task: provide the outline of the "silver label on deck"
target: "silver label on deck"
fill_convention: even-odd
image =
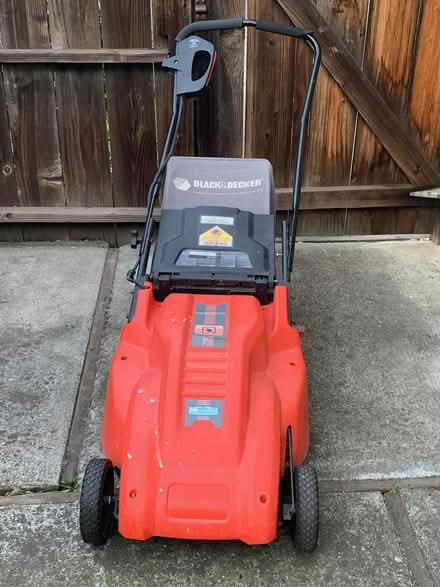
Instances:
[[[212,224],[216,225],[219,224],[226,225],[230,225],[230,226],[234,225],[234,218],[232,217],[210,216],[201,216],[200,221],[201,224]]]

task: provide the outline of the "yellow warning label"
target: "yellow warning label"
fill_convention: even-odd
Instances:
[[[199,240],[199,246],[226,247],[233,247],[233,237],[219,226],[214,226],[207,231],[200,235]]]

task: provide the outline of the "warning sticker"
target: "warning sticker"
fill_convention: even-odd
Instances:
[[[233,247],[233,237],[227,232],[217,225],[200,235],[199,240],[199,246],[227,247]]]

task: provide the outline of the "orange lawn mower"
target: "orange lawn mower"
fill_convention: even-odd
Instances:
[[[300,201],[306,127],[320,64],[320,47],[312,32],[276,23],[241,18],[192,23],[178,33],[176,55],[165,59],[162,65],[174,74],[173,113],[158,170],[149,191],[146,223],[142,239],[132,234],[134,249],[141,245],[137,263],[127,276],[135,284],[128,322],[124,327],[111,365],[102,433],[103,458],[92,459],[85,470],[80,497],[80,528],[83,541],[99,546],[107,541],[115,523],[121,536],[142,541],[154,536],[187,539],[240,540],[250,545],[267,544],[276,538],[279,525],[287,523],[297,549],[310,553],[316,548],[319,530],[318,480],[314,467],[304,463],[309,447],[308,393],[299,332],[289,324],[288,285],[293,265],[297,220]],[[275,243],[276,222],[272,168],[268,160],[172,157],[185,98],[199,94],[208,86],[217,56],[213,45],[194,33],[238,29],[245,27],[305,40],[313,53],[313,65],[301,120],[292,205],[293,212],[281,225],[281,261],[277,270]],[[153,220],[153,208],[162,190],[162,206],[158,237]],[[206,64],[201,76],[195,73],[200,63]]]

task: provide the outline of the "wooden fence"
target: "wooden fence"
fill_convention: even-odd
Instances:
[[[0,0],[0,60],[2,64],[0,95],[0,240],[103,238],[111,242],[123,242],[127,224],[141,221],[147,187],[154,173],[170,114],[171,76],[160,69],[160,61],[173,49],[175,32],[196,17],[222,18],[240,15],[298,25],[317,31],[323,47],[323,61],[308,131],[301,233],[308,235],[381,234],[386,233],[432,233],[440,216],[434,200],[414,199],[408,195],[413,189],[440,185],[440,85],[438,81],[438,39],[440,35],[440,0],[208,0],[206,15],[202,1],[183,0]],[[188,104],[177,147],[178,154],[267,157],[273,163],[280,213],[289,208],[298,123],[311,61],[308,48],[299,42],[251,30],[211,34],[220,55],[214,79],[204,98]]]

